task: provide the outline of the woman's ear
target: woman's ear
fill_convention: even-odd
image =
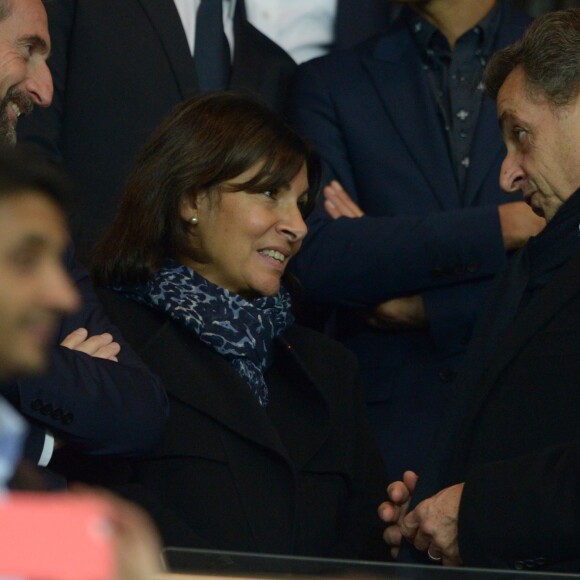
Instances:
[[[180,215],[183,220],[190,223],[196,223],[197,218],[198,214],[197,201],[196,197],[190,195],[184,197],[181,202],[180,209]]]

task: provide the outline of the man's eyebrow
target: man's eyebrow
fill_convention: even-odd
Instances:
[[[500,130],[503,130],[505,124],[508,120],[513,119],[517,119],[517,117],[512,111],[508,109],[503,112],[500,116],[498,120]]]
[[[11,249],[12,253],[17,253],[23,251],[34,251],[39,250],[49,245],[47,238],[41,234],[31,233],[26,235],[17,241]]]
[[[50,49],[47,41],[40,36],[35,34],[31,35],[27,35],[23,36],[18,39],[18,45],[22,46],[27,45],[31,45],[33,49],[34,49],[42,53],[49,53]]]

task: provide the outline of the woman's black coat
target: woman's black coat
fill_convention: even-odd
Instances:
[[[367,426],[354,356],[338,344],[319,333],[294,325],[276,340],[274,362],[265,375],[272,401],[266,409],[260,406],[247,385],[225,359],[178,324],[154,310],[107,290],[99,294],[112,320],[153,372],[160,376],[170,396],[171,414],[162,441],[150,457],[132,463],[132,482],[123,489],[125,494],[145,506],[156,520],[166,545],[316,556],[387,558],[387,547],[380,541],[383,527],[377,516],[377,505],[386,498],[384,468]]]

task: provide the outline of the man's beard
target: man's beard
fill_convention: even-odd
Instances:
[[[12,86],[0,103],[0,143],[7,145],[15,145],[17,140],[16,129],[16,124],[8,111],[11,106],[9,102],[17,103],[22,115],[27,115],[32,111],[34,104],[31,98],[24,92]]]

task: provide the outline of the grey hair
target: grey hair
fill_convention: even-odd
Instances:
[[[540,17],[533,22],[521,40],[495,53],[489,62],[484,74],[484,81],[487,93],[495,100],[501,87],[511,72],[521,66],[525,76],[528,93],[532,97],[544,97],[553,107],[563,107],[574,101],[580,92],[580,9],[572,8],[566,10],[551,12]]]

